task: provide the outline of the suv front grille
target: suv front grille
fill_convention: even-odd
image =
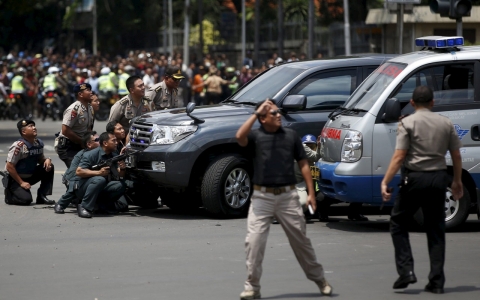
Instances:
[[[148,123],[136,122],[132,125],[132,126],[130,130],[130,143],[132,147],[133,148],[137,148],[144,149],[148,147],[150,143],[151,136],[153,129],[153,125]]]

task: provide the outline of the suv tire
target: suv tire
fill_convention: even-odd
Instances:
[[[253,190],[253,183],[251,179],[251,169],[246,159],[236,156],[230,155],[217,158],[210,164],[205,173],[202,181],[201,190],[202,199],[204,208],[209,212],[215,215],[243,215],[247,212]]]

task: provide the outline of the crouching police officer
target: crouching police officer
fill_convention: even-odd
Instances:
[[[126,211],[129,205],[123,195],[126,189],[126,186],[122,179],[125,175],[125,162],[121,161],[117,163],[113,163],[111,168],[105,166],[99,170],[92,170],[93,167],[113,157],[116,153],[117,141],[115,135],[105,132],[101,134],[99,139],[100,147],[85,153],[82,158],[76,171],[76,177],[78,177],[78,190],[75,191],[78,198],[82,199],[82,203],[77,206],[79,217],[86,218],[91,218],[98,198],[99,200],[99,207],[102,206],[105,213],[115,213],[119,211]]]
[[[93,130],[94,116],[94,110],[90,104],[92,97],[91,86],[87,82],[82,84],[77,84],[73,90],[77,100],[64,111],[61,131],[58,138],[58,145],[56,146],[56,150],[61,160],[66,164],[67,168],[70,167],[72,161],[75,155],[82,149],[81,142],[81,138],[89,131]]]
[[[69,204],[73,202],[77,202],[77,196],[75,193],[78,183],[79,177],[76,178],[76,170],[79,165],[81,160],[86,152],[94,149],[99,146],[99,138],[96,132],[95,131],[89,132],[82,138],[82,145],[84,149],[77,153],[74,158],[70,166],[63,176],[62,181],[66,186],[67,190],[65,194],[59,199],[57,203],[54,207],[54,212],[58,214],[63,214],[65,209]]]
[[[21,136],[22,137],[11,145],[7,158],[6,169],[8,178],[5,178],[5,201],[7,204],[28,205],[33,202],[32,196],[30,190],[32,185],[41,182],[40,186],[37,192],[36,204],[53,204],[56,202],[45,197],[52,194],[52,190],[54,174],[54,168],[50,158],[45,158],[43,151],[44,145],[42,141],[36,138],[37,132],[34,121],[28,120],[22,120],[17,123],[17,127]]]

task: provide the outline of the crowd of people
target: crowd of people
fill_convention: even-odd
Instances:
[[[40,118],[45,91],[55,90],[61,98],[62,111],[76,99],[73,93],[74,84],[89,83],[92,87],[92,91],[96,94],[116,94],[119,100],[128,93],[125,84],[126,79],[133,74],[142,78],[147,89],[163,81],[165,77],[165,71],[168,66],[178,66],[186,80],[182,80],[178,87],[178,95],[182,106],[193,100],[197,105],[215,104],[226,98],[258,74],[275,65],[285,62],[302,60],[306,59],[306,55],[302,53],[298,57],[294,52],[290,53],[289,58],[284,60],[275,53],[265,62],[254,63],[250,50],[240,64],[229,61],[225,54],[207,54],[200,59],[192,58],[190,63],[186,65],[181,54],[175,52],[173,55],[143,51],[131,51],[125,56],[112,56],[105,54],[92,55],[83,49],[75,49],[65,55],[58,54],[46,49],[43,53],[36,53],[25,51],[0,53],[0,96],[7,97],[9,92],[23,95],[26,115],[22,117],[28,118],[36,115]]]

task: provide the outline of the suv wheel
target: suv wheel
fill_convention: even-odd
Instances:
[[[463,186],[463,197],[457,201],[453,200],[453,195],[450,187],[447,188],[445,199],[445,222],[446,229],[452,229],[464,223],[467,218],[469,214],[469,210],[471,202],[469,193],[465,186]],[[423,226],[424,222],[424,218],[423,213],[420,208],[414,216],[415,221],[419,224]]]
[[[250,169],[246,160],[235,156],[225,156],[216,159],[207,169],[202,182],[201,191],[202,199],[204,208],[209,212],[216,215],[240,215],[246,213],[248,208],[249,202],[253,189],[253,184],[251,180]]]

